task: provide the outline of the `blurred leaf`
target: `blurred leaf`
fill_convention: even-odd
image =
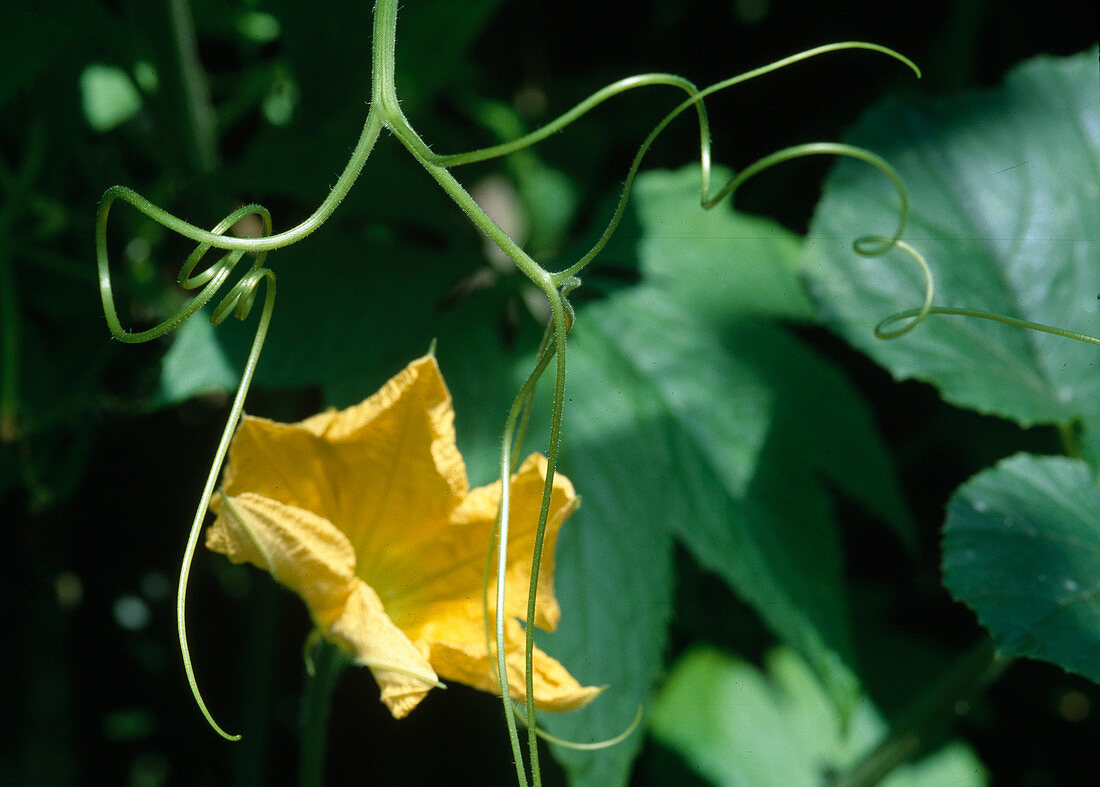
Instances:
[[[945,584],[955,597],[972,608],[993,635],[1001,654],[1045,659],[1100,683],[1100,609],[1096,601],[1100,583],[1100,491],[1090,467],[1079,460],[1018,454],[975,476],[958,490],[949,503],[945,527],[943,567]]]
[[[454,82],[456,73],[466,65],[465,54],[501,4],[501,0],[465,0],[458,6],[454,0],[422,0],[416,4],[403,9],[398,19],[398,28],[401,45],[396,64],[397,89],[407,114],[415,114],[431,96]]]
[[[651,727],[655,736],[676,750],[701,773],[717,784],[789,787],[820,785],[830,772],[850,767],[888,733],[888,727],[869,700],[864,699],[846,727],[810,667],[791,649],[780,648],[767,655],[765,674],[746,662],[708,648],[689,652],[678,662],[652,709]],[[972,751],[961,744],[951,744],[921,761],[901,767],[881,783],[890,787],[909,785],[984,785],[984,770]]]
[[[676,170],[648,172],[638,179],[628,208],[636,213],[640,234],[637,251],[645,278],[702,323],[719,326],[738,315],[753,315],[805,321],[813,321],[813,311],[796,276],[801,246],[798,238],[771,220],[731,211],[727,201],[708,211],[700,206],[700,175],[697,165]],[[712,172],[712,183],[722,184],[731,173],[717,166]]]
[[[108,131],[130,119],[141,109],[142,101],[141,96],[129,75],[120,68],[99,64],[90,64],[84,68],[80,78],[80,86],[84,115],[89,125],[95,130],[101,132]]]
[[[1095,334],[1098,314],[1096,264],[1100,226],[1100,106],[1097,102],[1096,49],[1072,58],[1039,57],[1014,70],[996,91],[909,102],[891,101],[870,113],[847,141],[877,151],[896,167],[909,191],[913,212],[904,236],[927,256],[936,276],[936,305],[976,309]],[[864,234],[890,234],[898,219],[898,201],[887,178],[861,162],[841,161],[830,177],[806,241],[805,272],[820,314],[844,336],[901,379],[913,377],[931,382],[954,404],[1013,419],[1022,425],[1060,423],[1100,411],[1100,377],[1094,373],[1096,350],[1066,339],[973,318],[936,316],[896,341],[877,341],[871,330],[881,319],[921,304],[923,286],[913,262],[897,251],[884,258],[863,259],[850,250],[852,240]]]
[[[74,51],[73,41],[103,33],[103,12],[99,4],[73,0],[50,0],[31,4],[14,3],[5,5],[3,23],[0,27],[0,107],[4,106],[22,90],[28,88],[41,73],[67,59],[67,53]]]
[[[866,403],[840,370],[785,331],[766,323],[740,321],[729,324],[722,339],[725,349],[751,365],[772,391],[775,402],[765,461],[781,470],[785,485],[802,484],[805,494],[820,493],[823,478],[893,528],[902,542],[913,548],[916,536],[895,472],[893,461]]]
[[[191,318],[177,329],[172,345],[163,358],[159,386],[150,406],[156,407],[180,402],[197,395],[213,392],[233,391],[240,380],[240,371],[231,365],[215,335],[215,326],[211,325],[205,310]]]

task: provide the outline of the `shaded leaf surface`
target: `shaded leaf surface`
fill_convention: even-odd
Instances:
[[[578,319],[568,357],[571,368],[563,471],[580,480],[583,503],[576,520],[599,532],[597,537],[626,545],[595,565],[588,550],[575,583],[617,581],[621,587],[580,600],[593,629],[573,634],[565,617],[557,637],[574,641],[577,648],[605,647],[608,669],[618,675],[625,664],[638,664],[636,626],[624,626],[629,636],[617,654],[608,647],[625,620],[646,619],[668,604],[669,587],[649,576],[653,566],[666,563],[672,535],[684,542],[699,562],[728,581],[780,636],[802,648],[825,678],[835,702],[843,708],[850,703],[854,688],[838,546],[824,493],[790,493],[782,472],[761,474],[756,464],[762,445],[744,443],[745,433],[763,436],[769,426],[768,392],[753,369],[722,349],[711,334],[645,286],[588,309]],[[663,629],[648,638],[649,662],[656,669],[664,639]],[[564,595],[569,559],[559,545],[559,581]],[[666,552],[658,564],[637,555],[663,544]],[[651,671],[640,678],[641,702],[657,674]],[[548,650],[577,670],[578,660],[554,649],[552,638]],[[631,711],[626,699],[618,714],[620,730]],[[552,731],[574,722],[548,718]],[[607,679],[582,673],[579,679],[598,683]],[[746,487],[741,476],[747,469],[752,480]],[[680,396],[690,386],[695,400]],[[605,694],[592,707],[611,702]],[[609,737],[619,730],[602,729]],[[659,605],[652,596],[664,594]]]
[[[926,255],[935,273],[937,305],[981,310],[1094,334],[1099,313],[1096,262],[1100,241],[1100,106],[1097,102],[1096,50],[1069,59],[1037,58],[1011,72],[1002,87],[990,92],[908,102],[890,101],[867,115],[847,141],[877,151],[896,167],[908,190],[913,212],[904,236]],[[1019,424],[1063,423],[1098,410],[1100,379],[1095,373],[1096,349],[1059,337],[972,318],[935,316],[911,333],[892,341],[876,340],[871,329],[884,317],[920,305],[924,286],[914,263],[898,251],[872,260],[859,257],[850,248],[853,239],[866,234],[890,235],[898,220],[898,200],[889,181],[864,163],[841,161],[830,176],[806,243],[805,273],[818,309],[827,322],[898,377],[931,381],[951,403],[1016,420]]]
[[[654,706],[651,725],[655,735],[682,755],[698,771],[718,785],[796,786],[821,784],[829,772],[850,767],[888,732],[887,725],[869,701],[864,698],[846,728],[810,668],[790,649],[779,649],[769,654],[763,673],[751,664],[708,648],[690,652],[677,664]],[[881,783],[894,787],[909,785],[980,785],[986,782],[981,764],[971,750],[961,744],[950,744],[926,758],[898,769]]]
[[[1019,454],[977,475],[958,490],[950,502],[944,533],[944,582],[955,597],[970,606],[993,635],[1001,653],[1044,659],[1100,682],[1100,491],[1089,465],[1075,459]]]

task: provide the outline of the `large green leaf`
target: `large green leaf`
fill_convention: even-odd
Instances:
[[[1097,102],[1096,50],[1069,59],[1036,58],[1010,73],[1003,86],[993,91],[936,99],[888,102],[866,116],[847,141],[875,150],[897,168],[909,192],[913,213],[903,236],[927,256],[935,273],[937,305],[975,309],[1095,334],[1098,315],[1096,266],[1100,225],[1100,106]],[[889,235],[897,224],[899,204],[889,179],[863,163],[842,160],[831,174],[806,240],[805,273],[819,311],[829,323],[898,377],[931,381],[951,403],[1017,420],[1021,424],[1062,423],[1100,410],[1100,376],[1095,374],[1096,349],[1073,341],[974,318],[935,315],[916,330],[894,341],[878,341],[871,331],[880,320],[921,303],[924,287],[914,262],[896,250],[884,258],[862,259],[849,248],[854,238],[868,234]]]
[[[584,501],[577,525],[597,543],[572,555],[561,545],[558,558],[563,612],[562,631],[548,640],[550,650],[569,664],[604,668],[587,680],[622,682],[623,694],[606,694],[593,704],[621,727],[630,715],[630,703],[643,702],[657,672],[664,637],[662,613],[668,606],[667,551],[672,535],[683,541],[700,562],[730,583],[780,636],[798,646],[822,674],[837,706],[848,707],[855,690],[837,540],[823,492],[785,485],[785,474],[757,462],[769,424],[769,393],[752,367],[723,349],[715,336],[654,288],[640,287],[581,310],[569,348],[570,373],[562,470],[575,480]],[[555,734],[614,735],[613,721],[586,723],[583,715],[546,719]],[[561,759],[576,777],[576,761],[600,763],[633,751],[628,745],[599,754],[562,753]],[[579,605],[586,627],[573,628],[568,619]],[[601,783],[611,765],[602,763],[591,783]],[[667,553],[660,558],[650,554],[659,546]]]
[[[1044,659],[1100,682],[1100,491],[1089,465],[1075,459],[1019,454],[977,475],[958,490],[949,504],[944,539],[944,582],[955,597],[972,608],[994,637],[1001,653]]]
[[[569,349],[570,374],[561,470],[573,479],[583,500],[580,509],[561,530],[556,553],[557,594],[563,612],[558,631],[539,640],[584,683],[609,686],[607,690],[582,712],[542,716],[542,723],[553,733],[571,740],[590,741],[612,738],[629,726],[640,705],[646,705],[662,667],[674,585],[668,520],[693,515],[687,500],[670,478],[680,463],[675,439],[666,420],[660,395],[650,386],[643,385],[615,347],[582,318]],[[589,753],[555,746],[555,758],[567,769],[572,784],[600,787],[626,783],[643,737],[637,733],[615,747]]]
[[[667,554],[670,535],[682,541],[699,563],[728,582],[782,638],[803,653],[818,672],[838,713],[849,713],[857,699],[839,540],[821,478],[826,478],[904,532],[907,521],[885,451],[862,401],[841,375],[782,330],[748,318],[762,316],[806,317],[794,275],[797,247],[791,236],[767,221],[698,207],[697,172],[689,169],[640,176],[616,253],[636,254],[645,283],[581,309],[571,338],[562,470],[574,479],[584,500],[569,547],[559,546],[559,588],[564,612],[561,630],[545,641],[571,668],[592,670],[584,679],[613,685],[585,714],[546,718],[547,727],[561,736],[591,740],[616,734],[631,714],[631,702],[644,702],[659,664],[667,609]],[[577,782],[617,783],[624,779],[635,745],[629,743],[601,753],[555,752]]]
[[[644,278],[702,322],[720,326],[736,315],[751,315],[801,320],[813,319],[812,309],[797,279],[800,240],[773,221],[731,211],[727,200],[708,211],[700,206],[700,174],[696,165],[673,171],[650,171],[638,179],[630,203],[641,232],[636,245]],[[730,173],[716,166],[711,176],[715,184],[724,182]]]
[[[886,724],[869,700],[863,699],[848,724],[841,719],[811,669],[792,650],[780,648],[767,655],[765,674],[746,662],[708,648],[689,652],[678,662],[654,706],[650,723],[655,736],[680,753],[696,770],[717,784],[788,787],[820,785],[832,771],[849,768],[889,732]],[[950,744],[927,758],[898,768],[881,783],[890,787],[909,785],[980,785],[986,782],[982,766],[972,751],[961,744]]]

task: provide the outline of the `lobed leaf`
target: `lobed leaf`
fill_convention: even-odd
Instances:
[[[1071,58],[1038,57],[1013,70],[999,89],[944,98],[889,101],[868,114],[847,140],[879,153],[896,168],[908,189],[912,213],[903,237],[927,256],[936,278],[936,305],[978,310],[1095,334],[1098,314],[1096,263],[1100,246],[1100,107],[1096,99],[1096,49]],[[921,305],[924,283],[912,261],[896,250],[883,258],[861,258],[850,249],[854,239],[865,234],[890,235],[900,209],[891,183],[862,162],[840,161],[829,178],[806,241],[804,272],[818,311],[829,324],[900,379],[915,378],[933,383],[951,403],[1008,418],[1024,425],[1067,422],[1100,410],[1100,377],[1095,374],[1096,349],[1060,337],[969,317],[933,315],[915,331],[893,341],[879,341],[872,332],[877,323],[895,313]]]

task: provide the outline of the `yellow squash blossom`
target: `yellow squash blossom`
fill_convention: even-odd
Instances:
[[[383,700],[397,719],[412,711],[441,676],[487,691],[499,692],[486,639],[483,578],[500,497],[501,483],[469,490],[465,465],[455,443],[451,398],[431,354],[410,364],[368,400],[342,411],[329,410],[292,425],[245,416],[234,438],[221,493],[211,504],[218,517],[207,533],[206,546],[236,563],[251,562],[303,597],[317,628],[374,672]],[[525,617],[532,549],[547,466],[544,456],[528,456],[512,479],[508,570],[506,574],[506,659],[511,697],[524,701],[524,630],[517,619]],[[579,503],[569,480],[556,474],[548,519],[535,622],[552,631],[561,615],[552,588],[554,549],[560,526]],[[535,707],[547,710],[571,710],[586,704],[600,690],[582,686],[556,661],[536,648],[534,655]]]

